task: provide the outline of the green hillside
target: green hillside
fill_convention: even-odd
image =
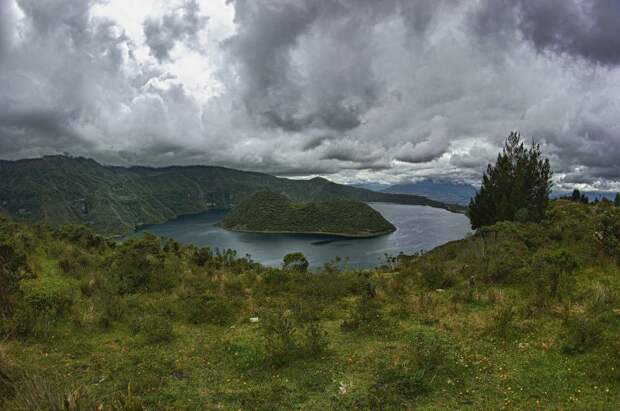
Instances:
[[[425,205],[463,212],[463,207],[449,205],[418,196],[376,193],[366,190],[336,184],[321,178],[309,180],[290,180],[259,173],[247,172],[218,167],[195,166],[158,168],[140,167],[127,168],[103,166],[93,160],[60,156],[49,156],[44,158],[14,161],[0,161],[0,212],[20,221],[44,221],[54,224],[78,223],[88,225],[98,232],[107,235],[128,233],[138,225],[161,223],[180,215],[197,213],[216,208],[229,208],[260,191],[271,191],[285,194],[294,201],[323,201],[339,199],[346,199],[369,202],[391,202],[404,204]]]
[[[229,251],[213,251],[146,236],[118,244],[98,237],[87,229],[74,226],[53,227],[0,221],[0,409],[125,410],[167,409],[278,410],[400,410],[405,409],[438,410],[553,409],[610,410],[620,403],[620,209],[605,203],[593,205],[554,200],[541,223],[504,222],[481,229],[471,237],[448,244],[423,255],[388,258],[382,267],[358,272],[334,263],[316,272],[306,272],[294,254],[281,269],[264,267]]]
[[[226,216],[219,224],[223,228],[236,231],[283,233],[301,233],[328,234],[352,237],[369,237],[387,234],[395,230],[394,226],[382,217],[380,213],[364,203],[351,200],[334,200],[323,202],[317,202],[297,203],[293,202],[284,195],[271,192],[260,192],[243,201],[230,212]]]

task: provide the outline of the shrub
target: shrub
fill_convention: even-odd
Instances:
[[[195,324],[206,323],[210,323],[218,325],[224,325],[228,324],[234,320],[235,314],[238,309],[236,302],[208,293],[203,293],[202,295],[189,299],[189,321]]]
[[[307,259],[304,254],[299,252],[291,253],[286,255],[283,259],[283,270],[289,271],[306,272],[309,266],[309,263]]]
[[[436,309],[438,304],[437,298],[430,292],[422,292],[419,296],[416,301],[416,312],[420,320],[423,324],[430,325],[437,323]]]
[[[76,278],[80,277],[84,270],[90,263],[88,256],[74,248],[69,246],[60,253],[58,261],[58,266],[61,273]]]
[[[312,358],[316,358],[323,354],[328,350],[329,342],[327,333],[322,329],[319,323],[315,321],[310,321],[306,326],[304,330],[305,338],[303,348],[306,354]]]
[[[69,389],[59,376],[46,376],[33,373],[17,365],[8,357],[4,351],[0,350],[0,403],[5,409],[26,410],[77,411],[97,409],[97,404],[84,387]]]
[[[387,332],[387,324],[380,310],[380,304],[371,293],[366,292],[362,294],[354,308],[350,314],[348,319],[341,324],[341,330],[349,332],[354,331],[366,334],[383,334]]]
[[[202,248],[194,249],[192,257],[192,262],[198,266],[203,267],[211,263],[214,259],[214,255],[211,249],[207,247]]]
[[[574,354],[585,353],[597,345],[601,338],[603,331],[602,325],[597,321],[587,318],[574,317],[567,320],[565,332],[562,336],[562,352],[566,354]]]
[[[589,310],[596,314],[598,314],[612,308],[617,300],[617,298],[612,288],[605,284],[600,282],[596,282],[593,286],[588,293],[588,306]]]
[[[59,277],[44,277],[40,279],[24,281],[22,285],[23,296],[17,306],[14,318],[16,330],[21,336],[33,335],[38,336],[45,333],[47,329],[60,319],[69,311],[73,304],[77,293],[78,285],[74,280],[67,279]]]
[[[287,271],[276,269],[271,269],[266,271],[263,275],[263,282],[266,288],[268,293],[274,293],[286,291],[288,284],[291,279],[291,274]]]
[[[110,268],[111,279],[115,288],[121,293],[134,293],[140,291],[156,291],[167,288],[174,284],[166,280],[166,276],[170,277],[170,273],[165,269],[166,255],[161,248],[160,240],[156,237],[147,233],[141,238],[129,240],[116,249],[108,264]]]
[[[512,304],[505,304],[497,309],[497,311],[492,315],[490,324],[487,329],[487,333],[502,339],[508,339],[515,335],[516,330],[516,326],[514,322],[516,316],[516,312]]]
[[[434,259],[426,258],[421,261],[420,274],[423,285],[429,289],[448,288],[452,286],[454,282],[454,278],[448,274],[444,264]]]
[[[122,392],[117,394],[112,402],[111,407],[111,411],[142,411],[146,409],[143,402],[141,398],[136,396],[133,394],[131,384],[129,384],[126,392]]]
[[[122,317],[125,310],[125,305],[123,299],[116,295],[108,293],[104,293],[96,299],[96,304],[98,311],[98,324],[104,328],[108,328],[115,322],[121,320]]]
[[[537,279],[535,286],[540,289],[546,289],[548,294],[552,297],[556,297],[562,300],[569,300],[573,293],[575,284],[574,273],[577,268],[577,263],[574,257],[568,251],[561,249],[544,250],[536,254],[533,259],[532,268]]]
[[[12,314],[15,303],[15,293],[18,291],[20,282],[31,270],[27,262],[26,256],[12,242],[0,242],[0,316],[8,316]]]
[[[397,357],[389,361],[382,361],[380,365],[370,392],[370,409],[399,408],[405,408],[405,403],[430,392],[434,389],[434,385],[442,379],[440,376],[453,378],[459,375],[461,370],[456,358],[456,353],[450,341],[443,335],[431,330],[421,330],[412,335],[403,351],[398,353]]]
[[[272,364],[277,365],[282,365],[292,358],[297,351],[297,346],[295,339],[296,330],[291,311],[288,310],[275,313],[266,313],[262,322],[262,330],[265,341],[265,349]]]

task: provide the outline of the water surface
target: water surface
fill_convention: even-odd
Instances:
[[[464,238],[470,231],[470,223],[465,215],[425,206],[415,206],[372,202],[371,206],[377,210],[388,220],[397,227],[396,231],[388,235],[367,239],[354,239],[315,235],[240,233],[223,230],[214,225],[226,214],[221,211],[213,211],[191,216],[187,216],[162,224],[143,227],[133,235],[140,235],[146,231],[162,237],[172,238],[182,243],[221,249],[235,249],[239,256],[249,254],[257,262],[275,266],[281,264],[283,256],[291,252],[303,252],[313,267],[318,267],[338,257],[348,257],[350,266],[364,268],[376,266],[384,260],[385,254],[396,255],[401,252],[412,254],[421,250],[428,250],[450,241]]]

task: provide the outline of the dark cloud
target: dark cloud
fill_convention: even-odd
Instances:
[[[230,0],[228,4],[234,11],[234,28],[214,36],[221,24],[216,13],[208,16],[222,0],[183,0],[161,3],[163,10],[147,9],[127,27],[101,11],[122,0],[0,0],[0,159],[66,152],[95,158],[111,164],[169,165],[174,164],[211,164],[291,176],[322,174],[341,181],[371,180],[393,182],[435,177],[476,183],[512,129],[520,129],[525,137],[537,139],[550,159],[560,185],[620,186],[620,128],[620,109],[619,2],[610,0],[483,0],[476,2],[457,0]]]
[[[207,25],[208,17],[201,15],[201,11],[197,0],[186,0],[182,5],[158,18],[153,18],[147,19],[144,23],[144,33],[146,37],[146,42],[152,53],[159,61],[170,60],[170,53],[174,47],[179,42],[183,42],[192,48],[200,48],[199,43],[198,34]]]
[[[580,57],[592,62],[608,65],[620,65],[620,2],[613,0],[484,0],[481,7],[475,12],[473,21],[475,29],[483,36],[508,36],[512,30],[517,30],[538,49]]]

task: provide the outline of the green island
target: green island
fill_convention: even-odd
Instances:
[[[397,229],[377,211],[365,203],[351,200],[334,200],[322,202],[309,202],[301,203],[293,202],[285,195],[268,191],[257,193],[237,205],[218,225],[223,228],[233,231],[272,233],[324,234],[348,237],[373,237],[388,234]]]

